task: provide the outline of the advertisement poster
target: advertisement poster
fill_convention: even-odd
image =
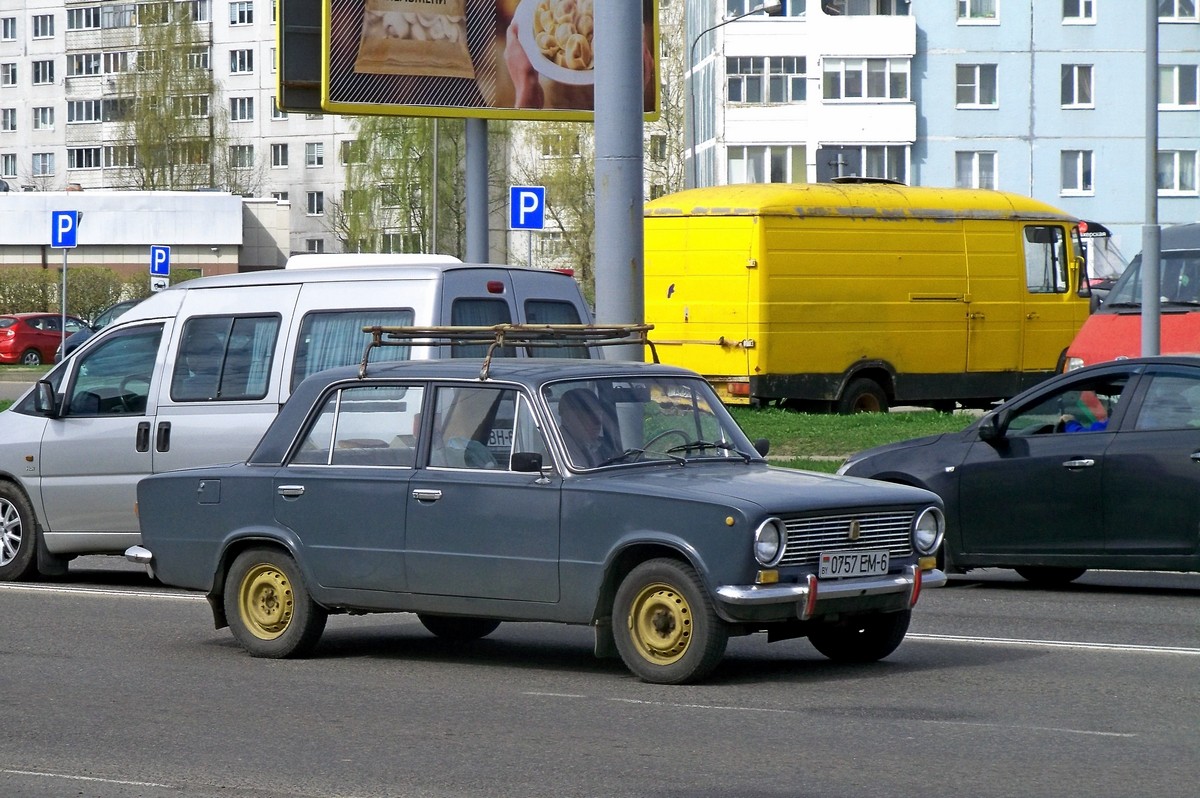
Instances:
[[[324,0],[321,108],[335,113],[497,118],[506,119],[591,120],[594,108],[594,4],[620,0]],[[658,117],[657,28],[654,0],[643,0],[643,109],[648,120]]]

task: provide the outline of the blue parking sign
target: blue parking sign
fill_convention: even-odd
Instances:
[[[77,236],[79,216],[78,211],[52,211],[51,248],[75,248],[77,244]]]
[[[154,276],[169,277],[170,273],[170,246],[150,246],[150,275]]]
[[[510,229],[515,230],[523,229],[538,230],[545,229],[545,186],[510,186]]]

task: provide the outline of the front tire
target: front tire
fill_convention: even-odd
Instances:
[[[18,581],[37,575],[37,530],[32,510],[23,492],[11,483],[0,483],[0,581]]]
[[[848,622],[814,628],[808,635],[810,643],[822,654],[835,662],[844,663],[867,663],[877,661],[891,654],[904,639],[911,619],[911,609],[899,612],[883,613],[861,617]]]
[[[285,658],[304,656],[314,648],[324,629],[328,612],[313,601],[304,585],[300,571],[293,558],[281,550],[269,548],[254,548],[238,555],[228,573],[224,590],[224,608],[232,633],[238,642],[252,657]]]
[[[491,619],[480,618],[441,616],[418,613],[418,619],[427,630],[436,636],[443,639],[460,642],[478,640],[490,634],[500,626],[500,621]]]
[[[1076,580],[1086,573],[1086,568],[1052,567],[1044,566],[1040,567],[1031,566],[1014,568],[1021,577],[1034,584],[1043,587],[1062,587]]]
[[[681,684],[698,681],[712,671],[724,655],[728,640],[728,629],[716,614],[712,602],[694,570],[689,566],[676,560],[664,558],[647,561],[634,568],[623,580],[616,593],[613,608],[613,631],[618,652],[629,670],[644,681],[660,684]]]

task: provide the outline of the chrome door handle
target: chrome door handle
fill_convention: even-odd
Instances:
[[[1069,469],[1076,469],[1090,467],[1095,465],[1095,460],[1090,458],[1085,458],[1081,459],[1069,460],[1063,463],[1063,466]]]
[[[442,495],[441,491],[437,489],[413,489],[412,494],[413,498],[419,501],[436,501],[440,499]]]
[[[277,494],[286,498],[296,498],[302,496],[306,489],[301,485],[282,485],[277,487]]]
[[[1190,459],[1194,461],[1200,462],[1200,451],[1196,451],[1198,452],[1194,452],[1190,455]]]

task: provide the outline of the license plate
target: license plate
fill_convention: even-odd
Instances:
[[[819,578],[837,578],[880,575],[888,573],[889,564],[889,552],[885,550],[861,550],[857,551],[844,551],[822,552],[819,558]]]

